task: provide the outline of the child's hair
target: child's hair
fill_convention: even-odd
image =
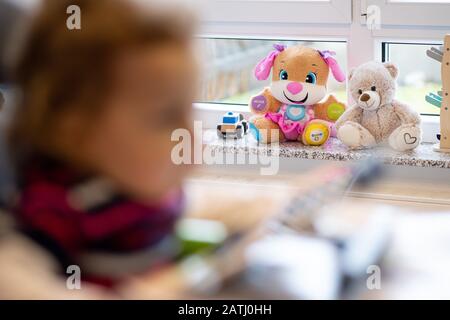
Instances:
[[[17,160],[17,156],[47,150],[52,137],[52,130],[55,121],[61,113],[71,108],[83,108],[90,112],[97,112],[103,105],[103,98],[111,91],[111,63],[117,55],[128,49],[144,47],[156,47],[168,43],[188,45],[192,30],[192,19],[186,19],[186,12],[178,13],[172,10],[153,10],[141,7],[129,0],[44,0],[40,10],[30,23],[13,75],[22,95],[10,128],[10,139],[12,156]],[[77,5],[81,10],[81,29],[68,30],[67,23],[69,16],[66,9],[72,5]]]

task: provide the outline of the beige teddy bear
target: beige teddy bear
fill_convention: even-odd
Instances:
[[[356,105],[348,109],[339,119],[336,124],[338,138],[347,146],[354,149],[369,148],[383,142],[388,142],[391,147],[398,151],[404,151],[416,148],[421,143],[420,115],[409,106],[394,99],[396,91],[396,79],[398,75],[398,69],[394,64],[388,63],[369,62],[360,66],[351,72],[349,76],[349,88]]]

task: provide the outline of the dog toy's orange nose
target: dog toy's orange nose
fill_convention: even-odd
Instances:
[[[292,94],[294,95],[300,93],[303,89],[303,85],[297,82],[290,82],[287,86],[287,90]]]

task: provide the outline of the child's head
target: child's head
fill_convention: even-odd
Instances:
[[[0,90],[0,110],[2,109],[5,102],[5,99],[2,92]]]
[[[127,0],[47,0],[32,23],[22,55],[17,64],[16,79],[23,93],[23,97],[12,125],[12,147],[18,155],[37,153],[52,156],[84,169],[112,178],[126,191],[137,197],[149,198],[158,197],[180,183],[186,169],[174,165],[170,158],[172,146],[171,133],[178,128],[190,128],[190,115],[195,83],[195,69],[190,47],[191,27],[182,16],[172,12],[162,11],[155,12]],[[78,5],[81,10],[81,30],[68,30],[66,23],[70,15],[66,13],[68,5]]]

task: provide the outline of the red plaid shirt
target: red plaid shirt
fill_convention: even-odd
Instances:
[[[63,269],[72,264],[80,265],[83,273],[83,264],[80,257],[86,253],[99,252],[108,254],[124,260],[131,255],[149,251],[172,233],[174,223],[182,211],[182,197],[180,191],[157,204],[145,204],[132,200],[105,187],[100,181],[83,177],[66,167],[51,161],[37,161],[24,172],[21,186],[19,200],[14,210],[20,229],[55,255],[60,262]],[[113,282],[109,274],[104,275],[98,274],[90,275],[89,270],[83,279],[94,279],[106,284]],[[145,256],[139,260],[139,270],[143,272],[146,263],[151,264],[150,259],[146,260]],[[135,266],[130,270],[122,270],[124,276],[136,270]],[[115,274],[114,279],[119,278]]]

